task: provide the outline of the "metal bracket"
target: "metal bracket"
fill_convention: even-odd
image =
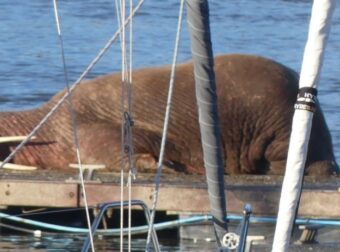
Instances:
[[[299,228],[301,230],[303,230],[298,242],[301,243],[315,243],[317,242],[315,238],[316,238],[319,229],[320,229],[324,227],[323,225],[300,225]]]

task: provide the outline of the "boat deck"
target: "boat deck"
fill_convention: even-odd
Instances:
[[[29,171],[22,171],[0,170],[0,207],[15,206],[56,207],[83,207],[83,198],[78,177],[78,171],[74,170],[56,171],[47,170]],[[253,213],[257,215],[268,215],[275,216],[277,213],[282,181],[282,176],[254,176],[243,175],[239,176],[226,176],[225,181],[227,196],[227,209],[229,213],[241,213],[245,202],[253,205]],[[206,213],[210,211],[209,201],[206,187],[205,176],[177,174],[162,174],[161,189],[157,209],[175,213]],[[340,178],[333,177],[325,178],[306,177],[299,210],[299,216],[325,218],[340,218]],[[104,202],[120,201],[120,174],[116,173],[100,172],[93,172],[92,180],[86,181],[86,192],[89,205],[94,206]],[[152,196],[154,189],[154,174],[138,174],[132,188],[132,198],[142,200],[151,206]]]

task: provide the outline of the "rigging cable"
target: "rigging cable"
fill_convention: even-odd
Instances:
[[[120,203],[121,201],[120,210],[120,252],[123,252],[123,239],[124,217],[124,208],[123,210],[124,193],[124,152],[123,148],[124,144],[124,128],[123,118],[121,124],[121,149],[122,147],[121,155],[122,161],[121,159],[120,183]],[[121,68],[122,76],[122,80],[123,78],[122,84],[123,86],[124,78],[124,66],[125,66],[124,62],[125,58],[123,54],[124,50],[123,51],[124,46],[125,46],[123,41],[125,40],[125,26],[120,27],[122,30],[120,34],[121,49],[122,55],[122,70]],[[124,20],[123,17],[122,9],[123,9],[122,5],[124,5],[124,2],[120,1],[120,13],[121,14],[117,13],[117,17],[121,16],[120,17],[120,21]],[[124,111],[123,102],[123,96],[124,98],[123,90],[124,90],[122,85],[121,111]]]
[[[131,211],[132,177],[135,177],[135,171],[133,167],[133,155],[132,132],[133,121],[132,116],[132,18],[129,27],[129,38],[128,40],[129,44],[128,51],[126,45],[126,33],[125,26],[122,26],[120,35],[122,58],[122,70],[121,68],[122,76],[122,83],[121,87],[122,91],[121,106],[122,116],[121,135],[122,133],[121,146],[121,174],[120,172],[121,181],[120,200],[121,198],[120,213],[120,226],[121,230],[120,243],[120,251],[123,251],[123,245],[124,213],[124,188],[125,168],[128,167],[128,175],[127,179],[128,195],[128,251],[131,251]],[[126,17],[126,0],[121,0],[120,3],[116,0],[117,19],[120,27]],[[133,11],[133,5],[132,0],[130,0],[129,4],[130,16]],[[129,54],[129,58],[127,58],[127,53]]]
[[[155,187],[152,200],[153,200],[152,205],[149,224],[149,228],[147,238],[147,242],[146,251],[150,251],[151,239],[151,235],[153,228],[158,198],[160,186],[160,181],[162,172],[164,155],[168,128],[170,116],[173,90],[174,88],[175,73],[177,60],[178,51],[182,26],[183,13],[184,5],[184,0],[181,0],[180,4],[178,21],[175,45],[172,64],[171,68],[171,72],[166,109],[164,121],[163,132],[159,157],[156,177],[155,180]]]
[[[61,29],[60,18],[58,10],[57,0],[53,0],[54,10],[57,30],[60,46],[62,58],[63,69],[65,81],[65,85],[67,90],[68,96],[68,100],[67,100],[69,108],[71,119],[71,124],[75,143],[76,147],[76,153],[79,169],[79,174],[83,196],[84,203],[85,207],[86,218],[88,227],[90,240],[91,244],[91,248],[93,252],[95,251],[94,247],[93,236],[91,228],[91,224],[89,211],[83,174],[83,170],[81,160],[80,147],[78,135],[77,130],[76,116],[74,111],[72,99],[72,94],[70,88],[67,70],[63,40]]]
[[[124,175],[123,168],[124,164],[123,157],[124,153],[122,150],[121,155],[122,159],[121,163],[120,182],[120,232],[120,252],[124,251],[123,250],[123,238],[124,218],[123,204],[124,196],[124,191],[123,187],[124,181]],[[120,41],[122,44],[123,37],[122,33],[125,33],[125,27],[121,26],[122,20],[121,22],[122,17],[121,10],[122,9],[121,4],[121,0],[115,0],[116,12],[118,26],[121,31],[119,34]],[[121,135],[122,139],[121,146],[123,146],[123,130],[122,128]],[[123,67],[123,62],[122,64],[122,69]]]
[[[0,169],[4,167],[14,156],[17,152],[21,150],[32,138],[48,120],[60,107],[65,101],[70,94],[66,92],[57,102],[52,108],[41,120],[35,127],[20,144],[16,146],[16,147],[7,157],[0,165]],[[121,32],[121,28],[119,28],[109,40],[87,67],[80,76],[70,87],[70,92],[72,92],[80,83],[85,77],[105,54],[115,41]],[[136,7],[134,9],[133,14],[128,17],[124,23],[125,27],[130,21],[143,4],[145,0],[140,0]]]
[[[129,130],[128,139],[130,148],[129,149],[129,164],[128,187],[128,237],[129,251],[131,251],[131,238],[132,216],[132,177],[135,179],[136,172],[133,167],[133,152],[132,131],[133,121],[129,121]],[[132,63],[133,57],[132,58],[133,51],[132,53],[133,47],[133,18],[129,24],[129,56],[128,77],[129,88],[130,88],[128,99],[129,107],[129,112],[132,118],[132,67],[133,67]],[[130,16],[133,10],[133,2],[134,1],[130,0],[129,7],[129,12]]]

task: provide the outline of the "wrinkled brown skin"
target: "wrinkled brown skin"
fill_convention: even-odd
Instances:
[[[273,61],[256,56],[238,55],[226,55],[215,57],[215,67],[221,128],[226,167],[225,172],[229,174],[284,174],[294,104],[298,89],[298,75],[290,69]],[[104,163],[112,170],[120,170],[121,144],[121,74],[112,74],[81,83],[73,92],[73,105],[76,113],[82,160],[84,164]],[[136,166],[139,171],[151,171],[155,169],[157,157],[159,152],[170,72],[170,66],[151,68],[133,71],[133,112],[135,124],[133,129]],[[198,123],[192,64],[186,63],[177,67],[175,87],[165,160],[168,168],[189,173],[203,173],[202,154]],[[39,132],[36,139],[15,156],[12,162],[28,165],[36,165],[45,169],[66,169],[69,163],[76,163],[75,150],[68,107],[65,103]],[[306,170],[306,174],[332,174],[336,165],[332,148],[331,138],[320,107],[318,107],[314,117]],[[63,91],[54,97],[48,103],[33,111],[0,113],[0,132],[1,136],[28,134],[63,94]],[[2,159],[7,156],[12,146],[1,144],[0,149]]]

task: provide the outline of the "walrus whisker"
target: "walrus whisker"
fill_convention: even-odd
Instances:
[[[28,137],[26,136],[2,136],[4,137],[0,137],[0,143],[5,143],[16,142],[20,142],[26,139]],[[32,140],[37,138],[34,135],[31,139]]]
[[[3,165],[3,168],[13,170],[25,170],[29,171],[32,170],[36,170],[39,168],[35,166],[29,166],[17,164],[9,163],[7,163]],[[4,162],[0,162],[0,165],[4,164],[2,163]]]

